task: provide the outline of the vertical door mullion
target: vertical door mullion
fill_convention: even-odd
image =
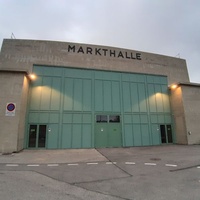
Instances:
[[[166,144],[168,144],[168,138],[167,125],[164,125],[165,129],[165,134],[166,140]]]
[[[38,141],[39,135],[38,137],[39,133],[39,125],[37,123],[37,128],[36,137],[36,141],[35,148],[38,148]]]

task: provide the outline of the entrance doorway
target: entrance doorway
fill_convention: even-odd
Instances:
[[[160,125],[160,129],[161,139],[162,144],[169,143],[173,143],[172,129],[171,125]]]
[[[121,122],[120,115],[96,115],[95,132],[95,146],[96,148],[109,147],[121,147],[122,145],[121,126]]]
[[[28,147],[31,148],[45,148],[46,146],[46,133],[47,125],[30,125],[29,128],[29,138]]]

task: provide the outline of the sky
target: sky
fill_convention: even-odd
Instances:
[[[45,40],[82,43],[100,45],[123,48],[165,55],[185,59],[187,63],[188,70],[191,82],[200,83],[200,0],[0,0],[0,47],[4,38],[28,39]]]

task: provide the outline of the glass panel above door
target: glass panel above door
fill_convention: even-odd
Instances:
[[[108,119],[107,115],[96,115],[96,122],[99,123],[107,123]]]
[[[118,115],[110,115],[109,118],[109,122],[112,123],[120,123],[120,116]]]

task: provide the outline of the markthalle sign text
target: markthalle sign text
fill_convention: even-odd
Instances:
[[[124,51],[118,50],[120,51],[104,48],[96,48],[88,46],[84,47],[85,46],[78,46],[78,47],[74,45],[68,45],[68,52],[71,52],[81,54],[87,54],[99,56],[105,56],[119,58],[130,59],[141,60],[141,53],[134,53],[130,51]]]

